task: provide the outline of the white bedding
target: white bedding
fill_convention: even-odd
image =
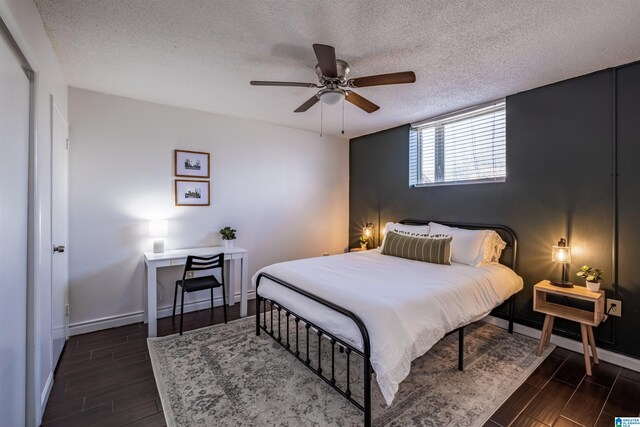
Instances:
[[[382,254],[375,250],[324,257],[312,258],[274,264],[259,270],[253,278],[254,285],[259,273],[264,272],[352,311],[363,321],[369,333],[371,348],[371,360],[379,386],[387,404],[391,404],[401,382],[409,373],[411,361],[425,353],[448,332],[482,317],[523,287],[523,280],[507,267],[497,264],[478,267],[456,264],[449,266],[409,260]],[[260,295],[278,302],[357,348],[362,349],[362,338],[354,322],[348,318],[263,277],[259,289]]]

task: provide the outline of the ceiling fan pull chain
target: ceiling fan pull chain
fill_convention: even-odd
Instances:
[[[345,100],[343,97],[342,104],[342,127],[341,134],[345,135],[344,134],[345,113]]]
[[[320,136],[322,139],[323,135],[323,103],[321,103],[321,115],[320,132]]]

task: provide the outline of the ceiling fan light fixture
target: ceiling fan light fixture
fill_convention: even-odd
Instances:
[[[335,48],[331,46],[322,44],[314,44],[313,48],[317,61],[315,70],[319,83],[288,82],[284,81],[251,81],[250,84],[254,86],[283,86],[317,88],[318,92],[293,111],[297,113],[302,113],[307,111],[317,103],[332,105],[345,101],[349,102],[367,113],[373,113],[381,108],[367,99],[350,90],[350,88],[360,88],[372,86],[380,86],[413,83],[417,80],[414,71],[408,71],[375,75],[353,78],[349,78],[350,68],[347,62],[336,58]],[[344,102],[343,103],[343,117],[344,115]]]
[[[324,90],[319,95],[320,100],[325,104],[330,105],[334,105],[338,103],[344,99],[346,94],[341,90]]]

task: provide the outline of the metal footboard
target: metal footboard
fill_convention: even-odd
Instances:
[[[256,282],[256,335],[260,335],[262,329],[284,348],[312,371],[364,413],[364,425],[368,427],[371,423],[371,384],[370,341],[368,331],[359,317],[350,311],[324,299],[314,295],[266,273],[259,273]],[[262,278],[266,278],[344,315],[353,320],[360,332],[362,339],[362,351],[311,322],[279,303],[260,296],[258,290]],[[350,380],[351,358],[352,352],[363,358],[363,403],[356,401],[352,396]],[[344,388],[340,387],[335,377],[336,344],[340,353],[344,353],[346,358],[346,379]],[[322,353],[321,349],[323,336],[328,338],[328,342],[331,347],[331,362],[330,377],[326,374],[328,370],[322,367]],[[310,353],[310,342],[309,335],[312,328],[317,336],[317,362],[314,367]],[[304,325],[306,336],[306,351],[303,358],[300,347],[299,331],[298,327],[301,321]],[[289,330],[292,319],[295,329],[295,350],[290,340]],[[283,340],[281,311],[284,311],[286,334]],[[277,313],[277,323],[274,330],[274,309]],[[269,310],[269,319],[266,317]],[[268,303],[270,310],[266,309]],[[263,306],[261,312],[261,302]]]

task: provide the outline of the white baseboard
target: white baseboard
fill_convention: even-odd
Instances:
[[[69,335],[72,336],[112,328],[140,322],[144,321],[144,311],[138,311],[136,312],[106,317],[77,323],[69,325]],[[185,302],[185,313],[210,308],[210,299],[198,300],[200,301]],[[172,305],[159,307],[157,313],[158,318],[167,317],[172,315]],[[214,307],[222,306],[222,297],[214,297]],[[255,291],[250,291],[247,298],[250,300],[255,298]],[[237,305],[240,301],[240,295],[236,294],[234,300]]]
[[[640,359],[637,359],[601,348],[597,348],[597,352],[600,359],[616,365],[640,372]],[[584,355],[582,343],[563,337],[552,334],[550,342],[559,347],[561,347]],[[514,323],[514,332],[534,338],[539,339],[541,331],[530,327]],[[483,321],[497,326],[506,329],[508,328],[508,321],[489,315],[484,318]]]
[[[41,404],[42,412],[43,414],[51,391],[52,389],[54,378],[53,372],[50,372],[49,374],[41,395]]]
[[[69,336],[73,336],[105,329],[113,328],[143,321],[144,313],[140,311],[137,312],[94,319],[69,325]]]

